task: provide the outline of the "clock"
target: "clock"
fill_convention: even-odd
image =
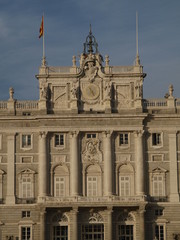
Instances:
[[[83,92],[83,97],[86,99],[91,100],[95,100],[99,95],[99,91],[100,93],[99,87],[95,84],[88,84],[88,85],[84,87]]]

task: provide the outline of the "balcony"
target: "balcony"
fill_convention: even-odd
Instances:
[[[69,197],[56,197],[48,196],[39,199],[40,202],[49,203],[79,203],[83,204],[92,203],[100,203],[98,204],[107,203],[111,203],[115,204],[122,203],[134,203],[141,202],[146,200],[146,197],[144,196],[129,196],[125,197],[115,196],[107,196],[109,197],[103,196],[89,197],[85,196]]]

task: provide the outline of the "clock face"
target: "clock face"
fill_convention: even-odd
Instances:
[[[87,85],[85,88],[84,86],[83,93],[84,98],[91,100],[92,100],[96,99],[99,95],[99,87],[95,84],[91,84]]]

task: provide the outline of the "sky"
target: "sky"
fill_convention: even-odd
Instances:
[[[144,81],[144,98],[163,98],[171,83],[174,87],[174,96],[180,99],[180,0],[174,0],[82,0],[0,0],[0,100],[8,100],[9,96],[9,88],[13,87],[15,92],[14,97],[19,100],[35,100],[39,98],[38,81],[35,76],[38,72],[42,57],[42,39],[38,38],[42,15],[44,12],[45,38],[45,48],[46,58],[49,66],[72,66],[72,55],[79,56],[83,50],[83,44],[89,32],[89,25],[92,24],[92,31],[98,43],[99,51],[103,56],[109,55],[111,66],[120,66],[133,65],[136,54],[136,11],[138,12],[139,32],[139,49],[140,61],[147,76]]]

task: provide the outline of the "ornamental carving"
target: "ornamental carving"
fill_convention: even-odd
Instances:
[[[95,67],[93,62],[89,62],[88,62],[86,67],[85,65],[85,76],[88,77],[89,81],[92,82],[93,82],[93,81],[97,74],[98,69],[96,66]]]
[[[84,152],[83,153],[83,158],[82,156],[83,162],[88,162],[95,163],[102,162],[102,154],[100,150],[100,140],[96,139],[90,139],[86,141],[86,145],[85,149],[86,148]]]
[[[103,223],[103,218],[99,213],[95,212],[94,212],[93,208],[90,212],[89,223]]]

